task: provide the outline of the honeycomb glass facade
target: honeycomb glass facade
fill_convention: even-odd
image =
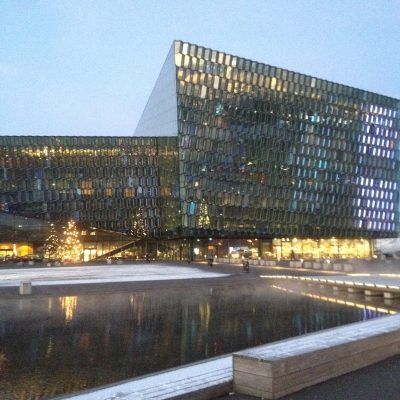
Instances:
[[[64,222],[72,218],[83,226],[126,233],[132,229],[138,209],[142,210],[145,225],[151,237],[159,237],[162,225],[165,230],[176,225],[178,216],[177,199],[173,197],[177,191],[177,168],[177,138],[89,137],[64,137],[2,136],[0,140],[0,205],[3,212],[50,221]]]
[[[181,224],[186,234],[231,236],[288,237],[313,238],[328,237],[355,238],[392,237],[398,234],[399,209],[399,100],[260,63],[191,44],[177,41],[174,45],[176,72],[181,214]]]
[[[174,41],[133,137],[62,137],[0,136],[0,206],[4,212],[50,221],[65,221],[71,217],[85,226],[125,233],[133,229],[139,208],[150,237],[159,239],[156,252],[177,259],[194,253],[204,258],[210,250],[216,255],[237,254],[247,250],[257,255],[289,258],[299,254],[308,257],[365,256],[371,253],[370,239],[396,237],[399,232],[399,156],[400,104],[399,100],[179,41]]]

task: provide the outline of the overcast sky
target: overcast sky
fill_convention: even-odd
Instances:
[[[142,1],[128,0],[0,0],[0,135],[98,135],[125,136],[132,135],[173,40],[179,39],[232,54],[393,97],[400,98],[400,0],[226,0],[146,0]]]

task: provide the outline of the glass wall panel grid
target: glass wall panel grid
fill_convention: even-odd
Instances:
[[[173,237],[201,236],[240,237],[356,238],[391,237],[398,235],[399,219],[399,101],[394,99],[183,42],[174,42],[145,113],[140,127],[151,137],[0,137],[0,206],[15,213],[50,220],[65,220],[72,217],[84,224],[127,233],[131,229],[137,208],[143,209],[146,223],[154,236]]]
[[[161,223],[162,216],[169,221],[169,226],[174,224],[179,211],[174,207],[171,211],[172,196],[177,193],[169,188],[177,186],[177,138],[165,137],[68,137],[1,136],[0,141],[0,204],[3,211],[50,221],[65,221],[72,218],[84,225],[121,232],[128,232],[132,229],[135,217],[139,208],[143,210],[144,221],[151,236],[156,237],[160,235],[162,230]]]
[[[399,198],[398,194],[399,170],[399,100],[229,55],[182,42],[175,42],[175,57],[177,70],[178,124],[180,163],[180,184],[182,225],[187,232],[205,236],[212,234],[235,236],[245,235],[275,237],[288,235],[302,237],[393,237],[398,233],[399,219]],[[191,60],[191,53],[196,55],[196,61]],[[190,53],[183,51],[187,48],[193,49]],[[198,85],[193,92],[192,84]]]

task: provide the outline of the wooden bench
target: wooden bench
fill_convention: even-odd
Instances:
[[[400,314],[347,325],[301,336],[249,349],[233,354],[233,390],[237,393],[251,395],[268,399],[276,399],[304,388],[377,362],[400,353]]]

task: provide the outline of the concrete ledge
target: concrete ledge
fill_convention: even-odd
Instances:
[[[289,264],[290,267],[298,268],[302,268],[303,264],[302,261],[298,261],[294,260],[295,261],[290,261]]]
[[[341,264],[335,264],[337,263],[333,264],[333,270],[336,271],[343,271],[343,265]]]
[[[348,325],[302,336],[251,349],[233,354],[233,387],[235,392],[270,399],[276,399],[304,388],[329,379],[364,367],[400,353],[400,315],[396,315]]]
[[[344,272],[353,272],[354,270],[354,266],[351,264],[343,264],[343,268]]]
[[[323,262],[322,265],[322,269],[325,270],[330,270],[332,266],[329,262]]]
[[[19,294],[22,295],[31,295],[32,293],[32,282],[30,281],[21,281],[20,283],[19,290]]]
[[[148,375],[106,387],[85,391],[78,394],[59,397],[56,399],[87,400],[106,400],[117,399],[158,400],[166,399],[193,400],[199,400],[212,399],[229,393],[232,389],[232,356],[230,355],[187,365],[158,373]]]

